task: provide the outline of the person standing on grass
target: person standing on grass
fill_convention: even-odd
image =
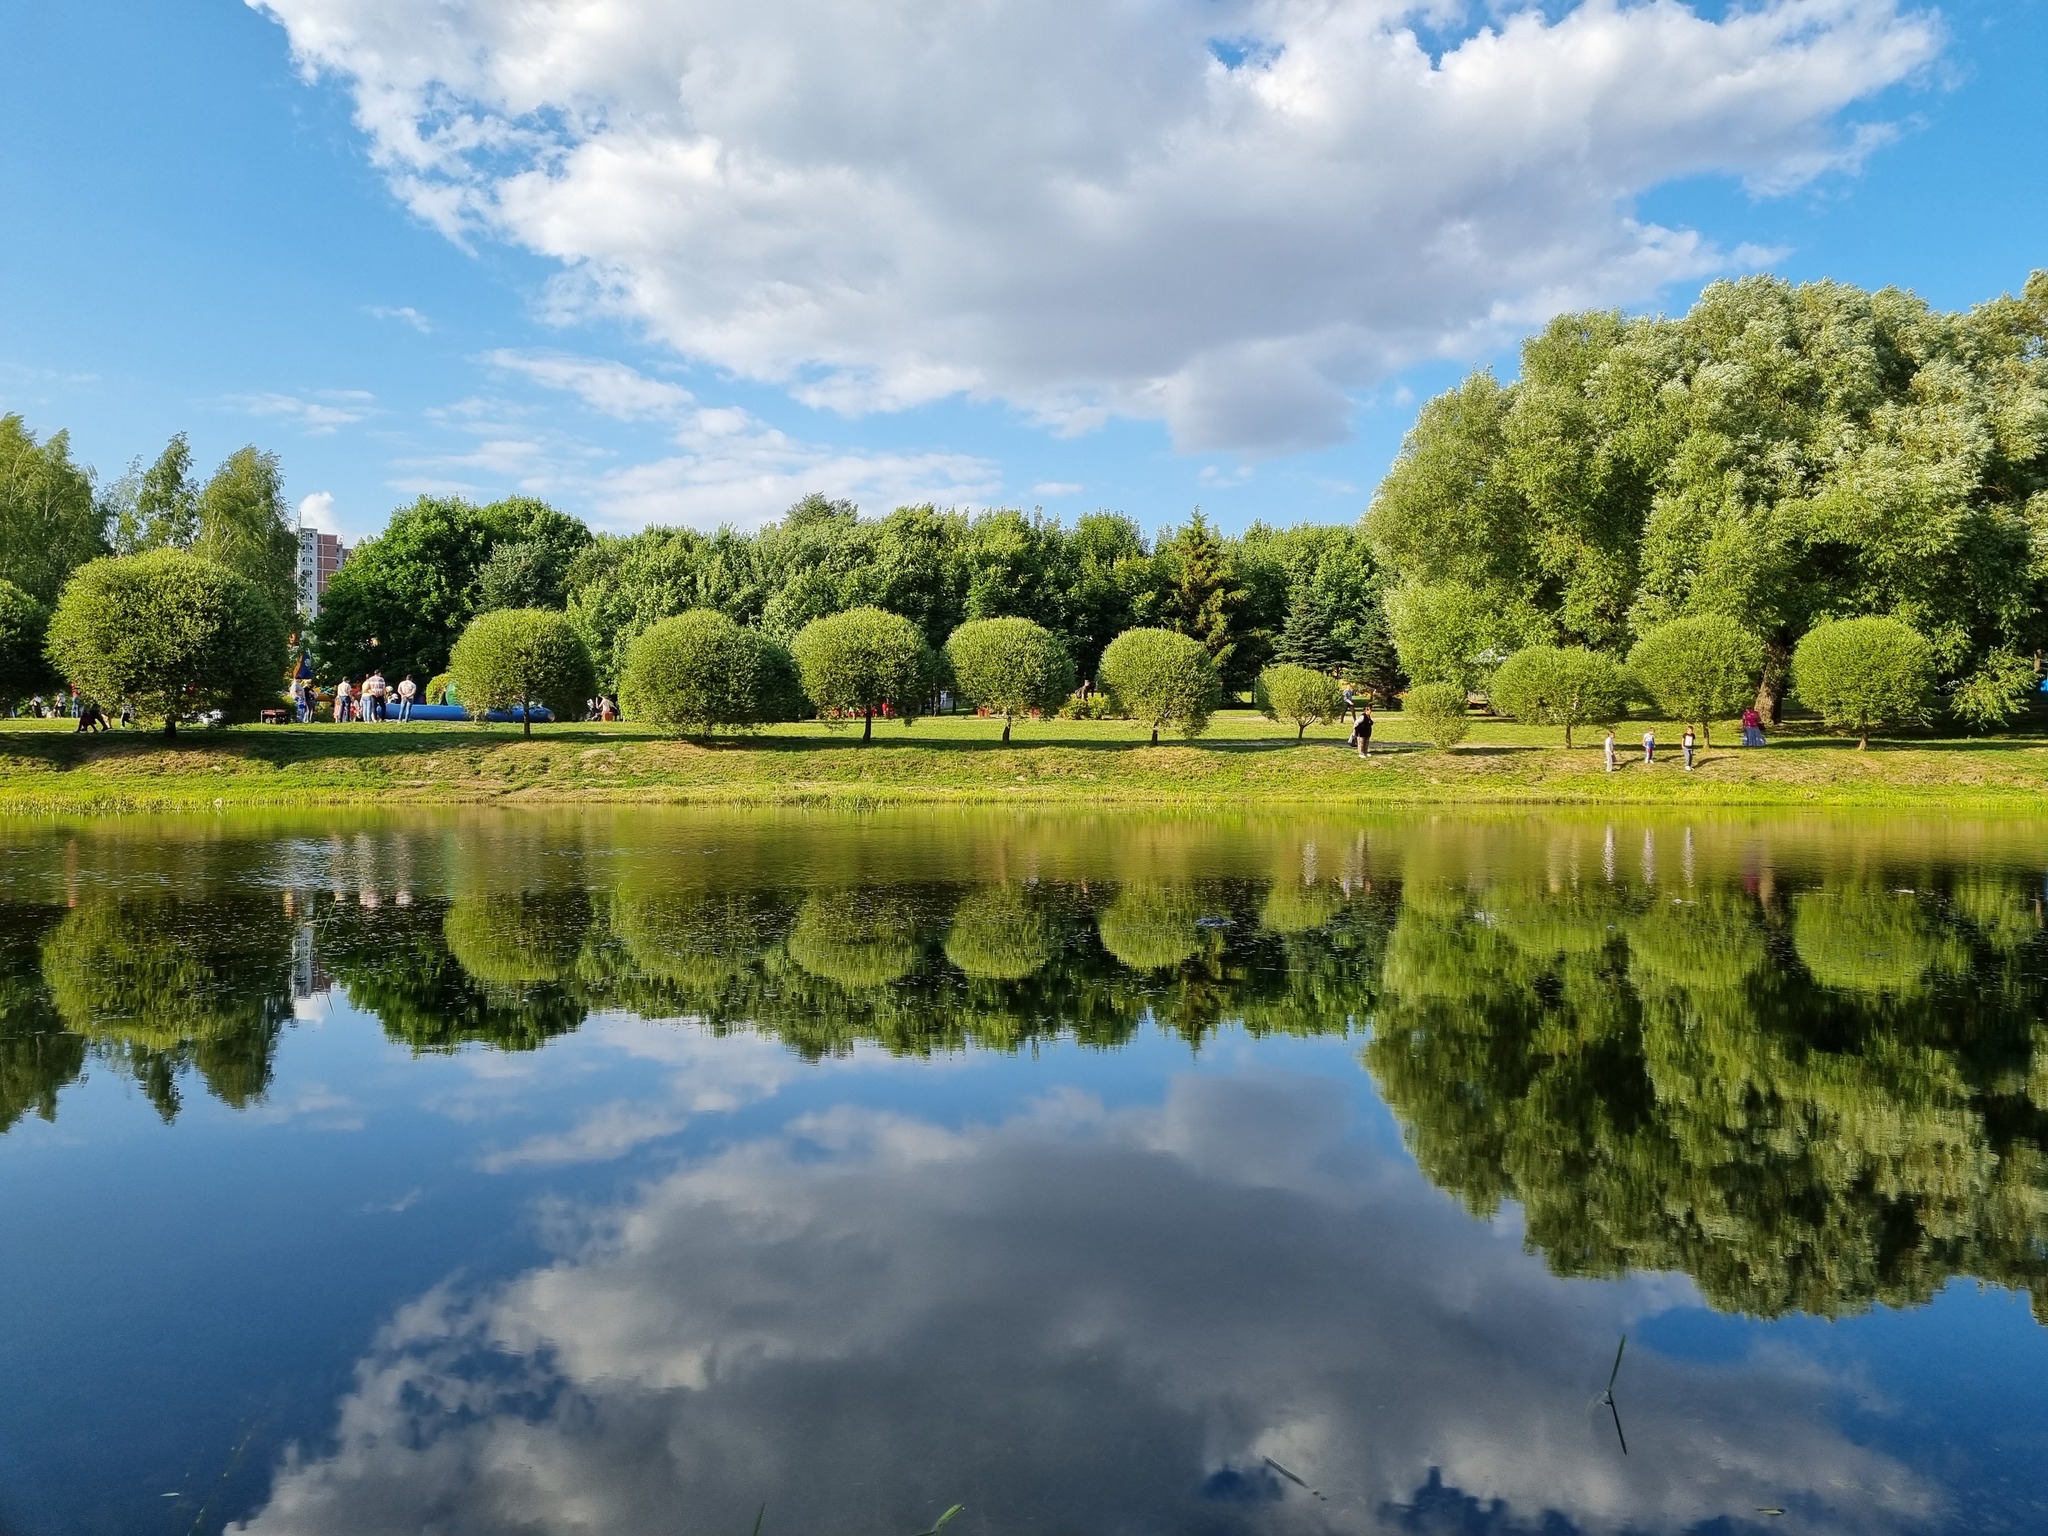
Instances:
[[[1744,747],[1760,747],[1765,744],[1760,713],[1752,706],[1743,713],[1742,720],[1742,743]]]
[[[1685,769],[1689,771],[1693,770],[1696,745],[1696,737],[1693,729],[1689,724],[1683,734],[1681,743]]]
[[[1646,728],[1643,737],[1643,760],[1646,765],[1654,764],[1655,738],[1654,728]]]
[[[1346,682],[1342,688],[1343,713],[1341,719],[1351,719],[1356,708],[1355,690],[1352,684]]]
[[[1606,732],[1603,744],[1604,771],[1611,773],[1617,771],[1617,744],[1614,730],[1610,727]]]
[[[337,684],[335,693],[334,714],[334,723],[347,723],[350,718],[350,702],[353,689],[348,679],[344,676]]]
[[[1351,733],[1351,741],[1361,759],[1369,757],[1370,745],[1374,722],[1369,708],[1360,708],[1357,719]]]
[[[401,680],[397,690],[399,705],[398,719],[402,722],[409,721],[419,687],[409,673]]]

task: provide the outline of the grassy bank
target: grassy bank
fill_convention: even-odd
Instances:
[[[878,725],[874,744],[862,747],[857,733],[804,724],[710,745],[663,738],[629,724],[548,726],[526,741],[513,726],[412,725],[249,727],[189,732],[172,742],[143,731],[80,737],[63,721],[0,721],[0,813],[76,813],[379,804],[592,801],[874,805],[929,802],[1202,805],[1411,803],[1942,806],[2025,809],[2048,805],[2048,741],[2035,734],[1979,740],[1928,738],[1876,743],[1864,753],[1840,738],[1782,730],[1763,751],[1715,745],[1689,774],[1678,763],[1677,728],[1660,724],[1660,762],[1602,773],[1597,736],[1567,752],[1554,731],[1477,720],[1466,744],[1442,753],[1414,741],[1399,714],[1382,715],[1373,758],[1363,763],[1345,747],[1342,726],[1312,731],[1305,743],[1249,712],[1228,712],[1198,742],[1151,745],[1123,722],[1029,722],[1005,748],[996,722],[960,717]]]

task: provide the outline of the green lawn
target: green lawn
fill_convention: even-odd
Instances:
[[[1475,719],[1471,737],[1448,754],[1415,742],[1398,712],[1380,715],[1374,757],[1363,763],[1345,747],[1343,726],[1312,730],[1306,743],[1248,711],[1227,711],[1199,740],[1148,746],[1141,731],[1123,722],[1024,722],[1005,748],[997,721],[960,716],[877,726],[874,744],[862,747],[858,732],[805,723],[707,744],[663,738],[631,724],[549,726],[525,741],[516,727],[449,724],[261,726],[187,731],[174,742],[141,730],[79,738],[66,721],[0,721],[0,814],[574,799],[863,805],[912,802],[1189,804],[1193,805],[1417,803],[1944,805],[2025,808],[2048,803],[2048,740],[2034,733],[1972,740],[1919,737],[1879,742],[1859,753],[1852,742],[1788,726],[1762,751],[1715,745],[1689,774],[1678,763],[1676,726],[1659,723],[1660,762],[1602,773],[1597,731],[1567,752],[1557,731]],[[1633,744],[1645,724],[1637,720],[1623,734]]]

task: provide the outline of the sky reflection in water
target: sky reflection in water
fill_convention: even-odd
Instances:
[[[2048,940],[2042,936],[2043,827],[1894,821],[1328,821],[614,812],[369,820],[335,837],[283,822],[13,832],[0,897],[0,1217],[14,1238],[0,1259],[0,1528],[15,1531],[745,1532],[852,1530],[907,1536],[962,1501],[954,1531],[1918,1531],[2040,1529],[2048,1496],[2048,1354],[2026,1288],[2048,1299]],[[1600,1397],[1621,1334],[1631,1339],[1615,1388],[1628,1454]]]

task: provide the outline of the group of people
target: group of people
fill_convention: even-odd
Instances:
[[[1747,747],[1761,747],[1766,745],[1760,713],[1753,707],[1744,711],[1742,718],[1742,746]],[[1681,745],[1684,766],[1687,771],[1694,769],[1697,753],[1697,739],[1693,728],[1688,725],[1682,734]],[[1607,772],[1618,771],[1619,759],[1616,734],[1611,726],[1606,733],[1603,745],[1604,766]],[[1642,739],[1642,760],[1645,765],[1654,765],[1657,742],[1654,727],[1645,729]]]
[[[620,718],[617,703],[607,696],[601,694],[586,701],[586,712],[584,718],[586,722],[611,722]]]
[[[337,683],[333,694],[332,717],[336,723],[409,720],[420,689],[409,673],[395,686],[387,682],[380,670],[374,670],[358,685],[345,677]],[[296,676],[291,682],[291,695],[297,721],[306,723],[316,718],[318,699],[310,680]]]

